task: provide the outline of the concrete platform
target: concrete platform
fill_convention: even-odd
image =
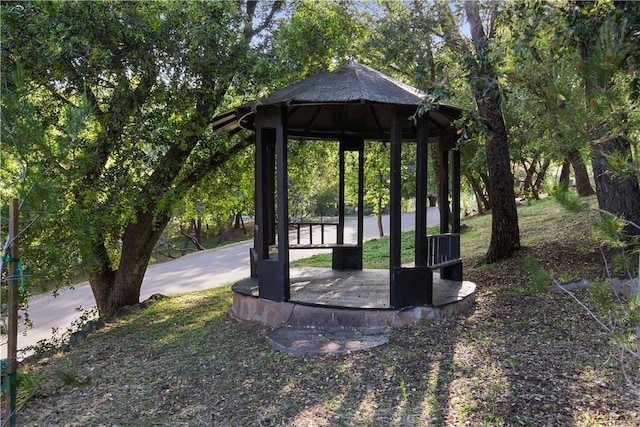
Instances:
[[[321,268],[306,267],[291,269],[291,297],[289,302],[276,302],[258,298],[258,279],[246,278],[233,285],[233,303],[230,314],[238,320],[255,321],[275,328],[284,325],[292,327],[329,327],[378,328],[413,325],[423,320],[437,320],[465,311],[472,305],[476,288],[475,284],[467,281],[457,282],[441,279],[438,273],[434,273],[434,306],[412,307],[398,310],[389,306],[389,270],[340,271]]]

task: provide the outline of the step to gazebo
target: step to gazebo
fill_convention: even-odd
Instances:
[[[299,356],[318,354],[343,354],[375,347],[388,343],[388,328],[355,328],[333,327],[324,328],[283,326],[274,330],[269,339],[272,347],[284,353]]]

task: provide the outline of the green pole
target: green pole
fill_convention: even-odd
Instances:
[[[12,199],[9,208],[9,253],[10,255],[8,273],[8,331],[7,364],[7,393],[5,403],[5,415],[8,419],[11,427],[15,426],[16,395],[17,389],[16,379],[17,365],[17,343],[18,309],[18,276],[19,270],[18,265],[19,261],[18,244],[17,240],[18,232],[18,217],[19,207],[17,199]]]

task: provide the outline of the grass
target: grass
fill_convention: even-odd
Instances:
[[[22,369],[40,377],[41,392],[24,406],[18,415],[19,424],[37,426],[65,425],[176,426],[406,426],[519,425],[631,426],[640,424],[639,398],[626,387],[607,335],[567,295],[550,292],[534,292],[528,288],[529,274],[522,268],[525,256],[537,257],[542,267],[571,276],[594,278],[604,274],[597,242],[590,240],[590,214],[565,214],[551,199],[519,209],[523,249],[510,260],[490,265],[480,265],[489,241],[490,216],[464,221],[470,228],[462,239],[466,278],[479,284],[475,305],[469,313],[441,321],[390,330],[389,344],[362,352],[311,357],[291,357],[275,351],[268,343],[269,328],[254,324],[241,324],[227,317],[232,295],[228,287],[166,298],[106,325],[71,350],[27,363]]]

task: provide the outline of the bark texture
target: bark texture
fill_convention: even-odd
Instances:
[[[138,211],[137,222],[128,224],[122,239],[122,245],[121,260],[117,269],[113,271],[110,261],[103,259],[100,268],[94,270],[90,275],[89,281],[101,316],[109,316],[115,314],[119,308],[139,303],[140,291],[143,279],[147,269],[147,263],[157,242],[170,219],[166,216],[159,221],[153,218],[153,214],[149,212]],[[101,253],[106,257],[106,250]]]
[[[581,197],[586,197],[594,194],[594,191],[591,185],[587,169],[582,157],[582,156],[578,150],[575,149],[568,152],[567,157],[574,171],[577,194]]]
[[[569,187],[570,183],[570,164],[569,160],[565,158],[564,162],[563,162],[559,179],[559,184],[563,185],[567,188]]]
[[[489,50],[488,37],[484,30],[480,16],[477,2],[465,2],[465,9],[476,54],[481,59],[473,62],[471,86],[480,116],[487,120],[490,126],[490,137],[486,147],[489,173],[489,192],[492,210],[492,229],[490,245],[486,255],[486,261],[490,263],[510,257],[517,250],[521,248],[517,212],[515,201],[514,180],[511,170],[507,132],[501,108],[501,98],[497,76],[487,57]]]
[[[615,152],[622,153],[630,153],[630,143],[626,138],[619,136],[605,139],[594,147],[592,153],[592,161],[597,191],[597,197],[600,209],[640,225],[640,185],[636,174],[630,174],[623,176],[618,176],[610,172],[608,155]],[[627,236],[640,235],[640,230],[634,226],[628,225],[624,231]]]
[[[475,197],[478,208],[478,213],[482,215],[483,214],[490,210],[490,203],[485,193],[485,188],[482,183],[481,179],[476,178],[471,172],[467,172],[464,176],[472,187]]]

